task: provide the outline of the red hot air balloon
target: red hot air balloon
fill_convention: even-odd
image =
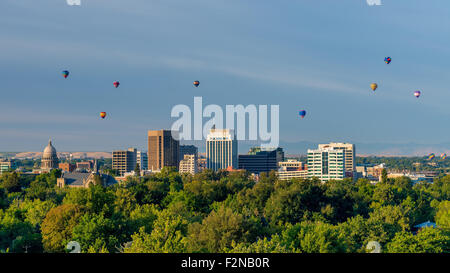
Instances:
[[[101,112],[100,115],[100,116],[103,120],[106,116],[106,112]]]
[[[114,88],[118,88],[120,84],[120,82],[116,81],[112,84],[116,87]]]
[[[193,84],[195,87],[198,87],[200,83],[199,81],[194,81]]]

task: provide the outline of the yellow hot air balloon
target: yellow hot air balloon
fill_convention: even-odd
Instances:
[[[371,88],[374,92],[378,87],[378,85],[376,83],[372,83],[371,86]]]

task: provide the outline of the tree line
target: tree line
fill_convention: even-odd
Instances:
[[[441,177],[432,183],[419,183],[414,185],[408,177],[386,179],[376,184],[364,179],[354,181],[347,179],[322,183],[316,179],[294,179],[290,181],[278,180],[275,172],[261,175],[259,181],[255,182],[248,172],[204,171],[195,175],[181,174],[170,168],[165,168],[159,173],[143,177],[130,177],[122,183],[106,188],[95,184],[87,188],[58,188],[55,181],[61,174],[58,169],[32,178],[15,172],[4,173],[0,178],[0,252],[68,252],[66,245],[72,241],[78,242],[85,253],[193,253],[364,253],[368,242],[376,241],[381,244],[383,252],[395,253],[450,252],[450,175]],[[425,228],[416,232],[413,226],[427,221],[436,222],[437,228]]]

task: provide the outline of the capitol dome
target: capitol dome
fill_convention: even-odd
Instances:
[[[58,168],[58,161],[57,152],[55,148],[53,146],[51,142],[51,140],[49,140],[49,142],[45,149],[44,150],[42,157],[41,169],[46,169],[51,170],[49,169],[54,169]]]
[[[48,144],[44,150],[43,155],[43,157],[57,157],[56,149],[52,146],[51,139]]]

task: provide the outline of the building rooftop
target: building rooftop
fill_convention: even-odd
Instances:
[[[415,226],[413,227],[418,228],[420,229],[421,228],[431,227],[435,228],[437,227],[436,223],[430,222],[432,221],[429,221],[422,223]]]
[[[74,173],[69,173],[63,172],[61,178],[65,178],[65,181],[66,185],[81,186],[83,185],[83,181],[88,178],[91,174],[92,173],[82,173],[78,172]]]
[[[63,172],[61,178],[64,178],[65,180],[66,185],[75,186],[83,186],[83,181],[87,180],[90,176],[94,174],[95,173],[89,173],[87,172],[83,173],[79,172],[75,172],[71,173]],[[104,174],[100,174],[106,185],[107,186],[117,183],[117,181],[111,176]]]
[[[228,129],[211,129],[209,134],[207,136],[207,140],[231,140],[235,139],[234,130]]]

